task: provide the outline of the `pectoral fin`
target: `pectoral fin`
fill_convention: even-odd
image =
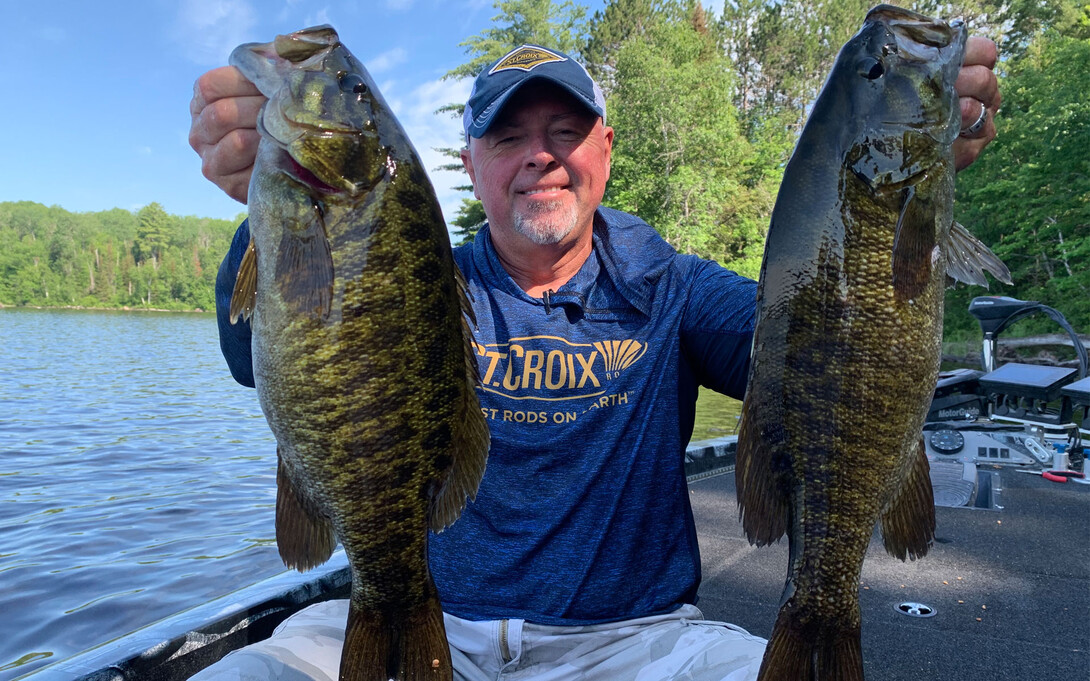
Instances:
[[[282,299],[289,310],[320,319],[328,315],[332,304],[334,273],[331,249],[326,234],[322,210],[315,204],[313,211],[313,219],[305,230],[285,230],[280,245],[275,277]]]
[[[1011,272],[1000,259],[985,245],[975,237],[961,224],[954,222],[944,244],[947,261],[947,274],[950,279],[988,288],[989,284],[984,274],[985,271],[990,272],[1003,283],[1012,284]]]
[[[238,270],[230,304],[229,315],[230,323],[235,324],[240,316],[246,322],[251,317],[255,306],[257,283],[257,258],[255,244],[252,235]]]
[[[904,200],[896,228],[892,259],[892,281],[895,294],[901,300],[911,300],[919,296],[927,286],[931,278],[933,253],[935,246],[935,204],[917,193],[914,187],[910,186],[905,189]]]
[[[884,544],[888,553],[902,560],[909,558],[913,560],[926,554],[933,543],[935,526],[934,496],[929,473],[929,465],[922,436],[918,446],[918,452],[906,479],[883,514],[881,521]]]

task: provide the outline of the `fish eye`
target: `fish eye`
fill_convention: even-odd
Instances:
[[[350,73],[341,78],[340,85],[342,91],[348,92],[352,92],[358,95],[362,95],[367,93],[368,89],[366,84],[358,74]]]
[[[880,61],[874,58],[867,58],[860,61],[859,65],[859,73],[869,80],[875,80],[883,76],[885,71],[884,67]]]

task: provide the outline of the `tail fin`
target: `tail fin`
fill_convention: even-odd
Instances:
[[[823,625],[801,625],[785,611],[781,611],[775,625],[764,656],[758,677],[759,681],[863,681],[860,629],[838,627],[827,623]]]
[[[443,624],[443,615],[437,598],[433,596],[409,613],[383,613],[366,610],[353,601],[350,608],[340,668],[340,681],[387,681],[391,679],[399,681],[451,681],[453,674],[449,648]]]

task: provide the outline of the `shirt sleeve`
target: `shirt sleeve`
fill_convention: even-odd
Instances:
[[[229,317],[230,304],[238,270],[250,240],[248,221],[247,219],[238,228],[228,252],[221,264],[216,278],[215,293],[220,345],[221,351],[235,380],[246,387],[254,387],[254,381],[251,350],[251,328],[248,320],[239,319],[236,324],[231,324]]]
[[[736,399],[743,398],[748,377],[751,347],[756,319],[756,304],[757,282],[726,269],[714,262],[694,258],[694,275],[681,326],[682,350],[693,369],[700,384]]]

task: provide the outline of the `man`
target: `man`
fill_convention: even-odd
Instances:
[[[430,562],[443,603],[456,678],[476,681],[504,676],[532,679],[754,679],[765,642],[729,624],[706,621],[695,605],[700,576],[699,550],[683,472],[683,452],[692,430],[698,384],[742,398],[754,323],[755,283],[702,259],[679,255],[639,219],[600,206],[609,175],[613,130],[605,124],[604,98],[584,69],[562,53],[527,44],[504,56],[477,77],[464,118],[467,145],[460,155],[489,220],[473,243],[454,252],[473,294],[482,406],[492,432],[492,447],[479,495],[453,527],[429,540]],[[191,143],[203,158],[205,175],[243,202],[257,142],[254,126],[262,98],[231,68],[202,75],[194,91]],[[196,678],[335,678],[347,606],[336,602],[312,607],[291,619],[273,639],[230,656]],[[958,85],[966,134],[956,145],[958,167],[968,165],[995,134],[991,118],[1000,104],[994,74],[995,46],[987,40],[972,39]],[[235,378],[252,386],[247,327],[224,325],[222,313],[248,233],[243,224],[220,273],[221,343]]]

